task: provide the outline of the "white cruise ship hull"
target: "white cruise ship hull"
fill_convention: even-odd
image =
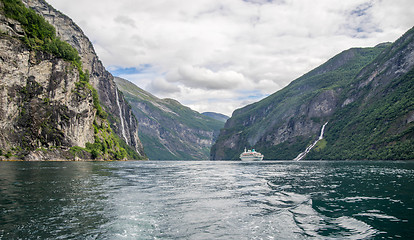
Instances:
[[[262,161],[264,156],[264,155],[260,153],[255,151],[255,149],[249,150],[247,151],[245,147],[243,154],[242,152],[240,155],[240,159],[243,161]]]
[[[242,156],[239,158],[243,161],[261,161],[263,160],[263,156],[259,157],[255,156]]]

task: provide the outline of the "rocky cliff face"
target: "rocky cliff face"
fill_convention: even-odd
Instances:
[[[97,70],[85,63],[83,70],[76,50],[56,37],[54,28],[33,11],[28,10],[20,1],[0,2],[0,158],[15,158],[31,160],[66,159],[126,159],[130,158],[141,159],[145,156],[137,135],[137,122],[125,100],[119,93],[111,78],[110,74],[105,71],[101,64],[93,64],[103,69]],[[102,109],[97,91],[92,85],[101,86],[100,91],[109,105]],[[119,138],[114,135],[108,120],[116,123],[120,132]],[[113,102],[108,100],[113,91]],[[118,120],[116,116],[121,116],[122,121]]]
[[[114,78],[119,88],[132,107],[134,113],[140,124],[140,134],[147,156],[153,160],[205,160],[209,158],[209,150],[218,134],[220,128],[223,127],[224,123],[214,119],[205,116],[182,105],[178,102],[172,99],[160,99],[143,90],[126,80],[119,78]]]
[[[35,153],[35,149],[55,147],[53,153],[39,158],[55,157],[60,158],[71,155],[68,151],[70,147],[75,146],[85,147],[86,143],[94,141],[94,129],[93,125],[96,115],[96,111],[93,104],[92,93],[88,88],[81,88],[76,85],[79,80],[79,71],[68,62],[51,54],[40,51],[32,51],[18,38],[25,34],[19,22],[7,18],[1,13],[0,18],[0,28],[2,32],[0,37],[0,148],[4,153],[9,152],[19,153],[23,157],[27,159],[40,157]]]
[[[138,136],[138,123],[133,114],[131,109],[123,97],[118,91],[112,76],[104,67],[95,52],[92,44],[82,31],[71,19],[64,15],[42,0],[22,0],[26,5],[34,10],[41,15],[51,24],[56,28],[57,35],[63,40],[67,42],[78,51],[83,65],[83,69],[88,71],[91,84],[98,90],[99,95],[99,99],[105,110],[110,115],[109,120],[112,128],[118,136],[122,139],[138,153],[142,156],[144,156],[143,146]]]
[[[96,112],[93,105],[92,95],[89,89],[77,88],[75,82],[79,82],[79,73],[70,63],[46,53],[31,51],[18,40],[5,35],[0,35],[0,95],[0,149],[7,151],[13,148],[22,148],[28,151],[43,147],[61,146],[67,148],[74,146],[85,147],[87,142],[94,142],[94,131],[93,124]],[[3,27],[5,22],[1,22]]]

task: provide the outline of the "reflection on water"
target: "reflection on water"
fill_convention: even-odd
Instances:
[[[95,239],[325,239],[355,239],[410,238],[414,233],[414,196],[412,192],[414,185],[414,162],[408,162],[198,162],[151,162],[0,162],[0,239],[56,239],[60,238]]]

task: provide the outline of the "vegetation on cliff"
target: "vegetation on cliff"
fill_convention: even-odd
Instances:
[[[413,62],[414,30],[412,29],[394,43],[380,44],[373,48],[355,48],[342,52],[317,68],[297,79],[283,89],[260,101],[235,111],[226,124],[212,150],[211,159],[236,159],[244,147],[254,147],[264,154],[266,159],[293,159],[316,139],[324,122],[330,121],[325,130],[325,138],[305,157],[308,159],[414,159],[414,115]]]
[[[342,159],[344,155],[348,159],[414,159],[414,123],[405,124],[409,121],[406,116],[414,111],[414,68],[406,75],[400,78],[394,80],[382,91],[365,103],[363,98],[350,104],[345,108],[337,112],[330,123],[329,131],[326,132],[325,137],[326,145],[310,153],[307,159]]]
[[[80,69],[81,64],[79,54],[72,46],[56,37],[56,29],[46,21],[43,17],[39,15],[33,10],[25,7],[21,0],[1,0],[4,5],[4,12],[6,17],[17,20],[22,26],[25,32],[23,39],[26,45],[33,49],[45,51],[53,54],[66,60],[71,61]]]
[[[330,127],[325,136],[326,146],[311,153],[307,159],[340,159],[345,156],[349,159],[414,159],[414,67],[412,54],[414,45],[414,28],[412,28],[392,45],[386,49],[354,79],[353,84],[348,86],[345,90],[344,98],[354,95],[360,95],[355,100],[337,111],[330,122]]]
[[[382,45],[372,48],[354,48],[343,52],[335,56],[319,67],[297,79],[281,90],[258,102],[235,111],[220,134],[218,140],[212,149],[212,158],[236,159],[244,147],[255,148],[265,155],[265,159],[293,159],[310,144],[314,141],[318,134],[321,126],[328,118],[331,113],[331,109],[335,103],[337,94],[343,90],[365,65],[372,61],[388,45]],[[234,144],[232,149],[225,143],[231,140]],[[318,107],[318,101],[324,101],[324,107]]]
[[[86,148],[72,146],[71,151],[72,155],[61,157],[66,158],[77,157],[99,159],[140,159],[139,155],[114,134],[106,118],[108,115],[103,109],[100,104],[97,90],[89,83],[89,72],[82,69],[82,64],[77,50],[67,43],[61,40],[57,37],[55,28],[33,10],[25,7],[23,3],[19,0],[1,0],[0,11],[8,18],[13,19],[19,22],[24,31],[24,35],[20,39],[30,50],[41,57],[36,57],[37,61],[42,61],[48,59],[47,53],[70,62],[78,72],[78,82],[75,82],[75,87],[72,91],[77,97],[79,101],[88,101],[91,99],[96,112],[93,124],[95,129],[94,134],[95,142],[86,144]],[[49,98],[44,98],[40,104],[38,98],[46,89],[33,79],[29,78],[26,85],[18,92],[22,100],[17,124],[24,129],[22,138],[20,143],[20,147],[9,149],[5,155],[6,159],[13,156],[21,158],[30,151],[38,151],[55,150],[67,145],[67,142],[63,133],[59,126],[61,124],[69,124],[63,122],[68,121],[70,113],[65,105],[57,103],[51,103]],[[37,119],[32,115],[36,112],[41,118],[45,117],[45,119]],[[73,68],[66,71],[71,72]],[[61,122],[56,122],[59,118]]]

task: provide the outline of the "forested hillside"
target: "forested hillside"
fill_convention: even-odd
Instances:
[[[286,87],[261,101],[237,110],[227,122],[211,152],[211,159],[236,159],[244,147],[252,147],[262,152],[266,159],[293,159],[310,144],[318,138],[321,126],[328,121],[325,132],[325,139],[305,158],[313,159],[414,159],[413,144],[413,123],[414,119],[413,98],[413,29],[412,29],[394,43],[380,44],[373,48],[355,48],[342,52],[325,63],[294,81]]]

